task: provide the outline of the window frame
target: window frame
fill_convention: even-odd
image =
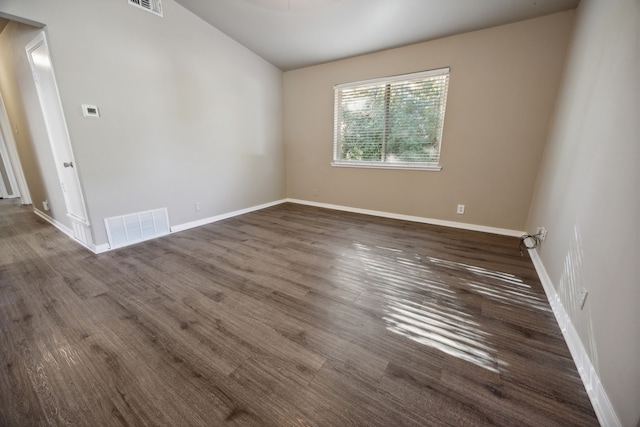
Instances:
[[[334,85],[334,124],[333,147],[333,155],[331,166],[336,167],[359,168],[388,169],[439,171],[443,168],[440,164],[442,143],[448,93],[448,88],[451,70],[450,66],[442,68],[365,80],[357,81]],[[384,84],[389,85],[398,82],[404,82],[424,79],[438,76],[447,76],[444,88],[444,100],[442,104],[442,110],[439,127],[438,154],[438,162],[405,162],[344,160],[340,158],[342,148],[340,139],[341,94],[344,89],[363,88]],[[388,110],[388,101],[385,97],[385,110]]]

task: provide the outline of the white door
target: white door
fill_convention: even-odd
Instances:
[[[25,176],[22,167],[12,132],[12,128],[8,116],[1,93],[0,94],[0,149],[2,152],[3,160],[8,164],[8,168],[12,169],[13,178],[10,178],[10,183],[16,196],[21,198],[21,203],[27,205],[32,203]]]
[[[20,196],[15,176],[8,154],[7,147],[0,129],[0,197],[5,198],[15,198]]]
[[[30,43],[26,47],[27,53],[33,74],[54,159],[66,205],[68,215],[71,219],[74,227],[74,234],[76,238],[84,243],[89,245],[88,220],[81,188],[64,115],[60,100],[54,73],[44,32],[42,32]]]

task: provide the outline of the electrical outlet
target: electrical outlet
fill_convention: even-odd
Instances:
[[[43,204],[43,208],[45,211],[49,211],[49,202],[47,201],[43,201],[42,204]]]
[[[200,211],[201,209],[201,202],[197,201],[196,203],[195,201],[195,211]]]
[[[458,206],[457,204],[457,209],[456,213],[460,215],[463,215],[465,212],[465,205],[463,204],[459,204]]]
[[[588,291],[587,290],[583,288],[580,294],[579,299],[579,304],[580,310],[583,310],[588,295]]]
[[[538,227],[536,233],[537,236],[539,237],[540,241],[544,241],[546,238],[547,234],[547,230],[543,227]]]
[[[317,188],[313,190],[313,194],[314,196],[318,196],[319,195],[319,191]]]

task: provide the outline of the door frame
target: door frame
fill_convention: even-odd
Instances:
[[[16,142],[13,136],[12,128],[1,92],[0,95],[0,132],[4,143],[0,150],[3,150],[2,154],[7,156],[7,162],[11,171],[7,170],[7,174],[12,174],[15,182],[15,190],[17,190],[21,199],[22,204],[27,205],[32,203],[32,201],[23,168],[18,154]],[[11,182],[12,187],[14,182]],[[9,179],[11,180],[11,175]]]
[[[0,177],[0,197],[5,198],[18,198],[20,195],[11,163],[8,157],[8,154],[2,133],[0,131],[0,166],[4,171],[7,181],[5,181],[4,177]],[[10,188],[12,192],[8,192]]]
[[[70,137],[56,79],[49,47],[44,30],[40,32],[34,39],[25,46],[28,60],[36,88],[38,99],[43,116],[49,144],[51,149],[58,180],[65,201],[66,215],[69,219],[73,227],[73,237],[89,248],[93,245],[87,209],[77,168]],[[34,51],[43,46],[49,62],[55,99],[53,102],[59,110],[54,113],[60,115],[63,136],[60,141],[52,137],[50,120],[51,114],[45,107],[40,82],[39,84],[34,61]],[[63,168],[63,162],[67,162],[64,167],[70,165],[74,168],[73,178],[77,194],[71,196],[66,187]],[[82,217],[74,213],[70,197],[77,197],[78,205],[81,209]],[[57,148],[64,144],[63,150],[69,150],[64,159],[59,159]]]

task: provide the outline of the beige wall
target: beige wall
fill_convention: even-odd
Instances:
[[[556,94],[572,23],[573,11],[545,17],[297,70],[285,72],[285,130],[288,197],[292,198],[508,229],[523,230]],[[332,168],[333,116],[333,84],[438,68],[450,65],[451,73],[442,149],[442,172]],[[466,204],[467,213],[463,216],[454,214],[458,203]]]
[[[2,0],[0,13],[45,24],[52,59],[96,244],[107,242],[103,218],[166,206],[173,226],[281,199],[285,196],[283,135],[282,130],[282,72],[192,14],[172,0],[163,1],[164,19],[128,5],[126,1],[22,0]],[[80,106],[85,103],[98,105],[101,115],[99,120],[83,118]],[[24,67],[24,58],[16,58],[13,75],[19,75]],[[29,110],[17,113],[25,122],[34,112]],[[36,202],[51,194],[45,191],[33,195]],[[56,176],[42,171],[44,183]],[[196,212],[195,202],[200,202],[202,211]],[[32,134],[32,145],[38,145]]]
[[[543,160],[527,226],[530,231],[541,225],[548,229],[548,237],[539,250],[542,261],[623,426],[636,426],[640,421],[640,227],[640,32],[640,2],[636,0],[582,0],[576,16],[576,27],[553,125]],[[578,299],[583,288],[590,292],[584,308],[580,311]]]

